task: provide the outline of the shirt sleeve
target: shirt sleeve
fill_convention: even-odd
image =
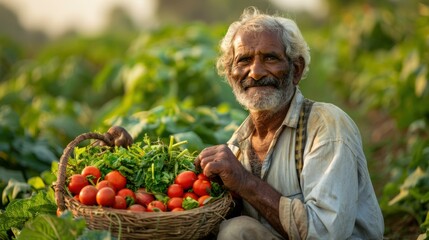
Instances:
[[[283,227],[289,235],[289,239],[306,239],[307,234],[308,224],[307,216],[305,208],[301,201],[297,199],[290,199],[286,197],[281,197],[280,202],[280,215],[281,223]]]
[[[280,215],[283,226],[289,235],[290,239],[344,239],[352,235],[356,215],[358,198],[358,177],[357,164],[353,153],[347,144],[341,140],[336,140],[323,143],[315,147],[305,158],[305,162],[302,174],[302,180],[301,184],[304,198],[304,203],[299,200],[282,197],[280,203]]]

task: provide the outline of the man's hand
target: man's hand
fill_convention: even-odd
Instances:
[[[201,166],[204,174],[209,177],[220,177],[227,189],[236,193],[254,207],[264,218],[268,220],[273,227],[286,238],[289,237],[283,228],[279,218],[279,202],[281,197],[280,193],[267,183],[246,170],[228,147],[227,145],[219,145],[205,148],[195,160],[195,166]]]
[[[245,169],[232,152],[226,145],[218,145],[204,149],[195,160],[195,165],[202,168],[203,172],[207,177],[212,178],[220,177],[222,181],[226,188],[239,194],[243,189],[246,182],[249,172]]]

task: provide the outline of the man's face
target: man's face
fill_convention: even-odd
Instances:
[[[265,111],[263,110],[276,111],[290,102],[294,93],[293,80],[293,66],[285,54],[285,48],[276,33],[266,31],[258,33],[251,33],[239,31],[233,41],[233,46],[234,56],[231,74],[229,81],[233,89],[235,95],[240,104],[252,111]]]

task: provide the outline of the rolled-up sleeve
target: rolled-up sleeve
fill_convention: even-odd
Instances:
[[[279,204],[280,212],[280,216],[281,222],[283,227],[289,235],[289,239],[305,239],[307,235],[307,230],[308,228],[307,221],[308,223],[306,211],[304,205],[299,199],[290,199],[286,197],[282,197],[280,200],[280,206]]]

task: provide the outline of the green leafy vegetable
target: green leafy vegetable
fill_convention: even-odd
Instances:
[[[69,159],[67,170],[67,177],[75,173],[80,173],[85,166],[92,165],[98,167],[101,171],[103,176],[113,170],[119,170],[127,179],[127,187],[131,189],[136,190],[141,187],[145,187],[147,191],[154,193],[164,193],[168,186],[173,183],[175,178],[179,172],[186,170],[196,170],[193,162],[195,158],[195,153],[190,153],[188,149],[181,147],[188,142],[184,141],[175,143],[173,137],[170,137],[170,141],[168,145],[160,140],[153,141],[146,135],[143,142],[137,142],[127,148],[118,147],[110,148],[90,145],[85,147],[75,147],[75,157]]]
[[[190,197],[185,197],[187,198],[183,199],[182,205],[183,209],[188,210],[199,207],[199,202],[196,200]]]

